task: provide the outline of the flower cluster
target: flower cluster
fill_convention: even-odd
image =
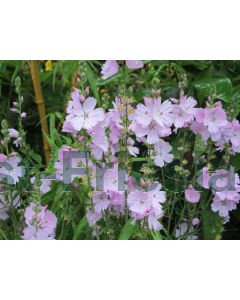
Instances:
[[[235,120],[229,120],[219,101],[214,105],[207,104],[206,108],[197,108],[197,102],[194,98],[181,95],[179,100],[173,98],[163,101],[160,97],[156,98],[145,97],[144,102],[137,105],[135,109],[131,105],[126,98],[116,97],[113,108],[106,112],[101,109],[96,108],[96,99],[89,97],[84,99],[79,90],[74,89],[71,100],[68,106],[66,119],[62,131],[71,133],[76,140],[87,147],[91,152],[91,157],[88,162],[92,187],[92,206],[88,210],[87,217],[89,222],[93,227],[102,217],[104,212],[110,212],[121,216],[124,212],[124,206],[127,200],[128,210],[134,221],[141,220],[142,224],[147,220],[148,228],[158,230],[162,227],[158,220],[164,215],[163,204],[166,199],[166,193],[161,190],[162,186],[158,181],[154,190],[148,192],[146,181],[140,189],[130,185],[131,175],[125,183],[126,194],[118,189],[118,173],[117,169],[121,159],[118,155],[121,151],[121,145],[127,129],[128,137],[124,142],[129,155],[136,157],[139,153],[139,148],[135,146],[136,142],[147,146],[149,150],[149,157],[157,167],[161,168],[174,160],[171,144],[166,139],[182,128],[187,128],[196,134],[200,134],[204,143],[210,138],[216,145],[218,151],[225,149],[219,146],[231,142],[231,153],[239,151],[240,136],[239,131],[239,121]],[[221,216],[226,217],[228,213],[223,213],[222,207],[220,213],[219,208],[220,202],[222,206],[228,200],[228,211],[236,208],[236,204],[239,200],[236,194],[228,196],[215,192],[212,207],[213,211],[218,211]],[[93,183],[96,173],[93,160],[114,164],[112,168],[104,167],[103,189],[98,191]],[[201,194],[190,184],[185,191],[185,199],[190,203],[196,203],[200,202]],[[63,167],[62,156],[63,151],[76,151],[65,145],[59,152],[59,159],[55,166],[59,179],[62,180]],[[73,163],[73,167],[86,166],[86,162],[80,162],[76,159]],[[205,177],[203,181],[203,186],[208,185],[207,171],[205,167],[203,170]],[[116,61],[107,61],[106,66],[117,68]],[[126,123],[126,116],[129,121]]]
[[[236,209],[237,205],[240,201],[240,181],[239,176],[236,172],[233,177],[229,179],[229,172],[223,169],[216,170],[210,175],[208,168],[204,168],[201,173],[199,180],[199,184],[206,189],[212,188],[213,196],[214,194],[213,201],[211,207],[213,211],[218,213],[220,217],[224,218],[225,222],[229,222],[229,212]],[[213,188],[210,183],[212,178],[215,178],[215,185]],[[234,181],[231,183],[231,179]]]
[[[54,239],[55,235],[55,231],[57,220],[55,214],[48,210],[46,205],[43,207],[39,205],[34,203],[30,203],[30,204],[26,209],[24,216],[25,216],[25,222],[27,226],[24,228],[23,235],[23,239],[26,240],[49,240]]]
[[[158,220],[164,215],[162,205],[166,200],[166,193],[160,189],[162,188],[161,183],[155,183],[147,182],[143,180],[142,182],[142,187],[137,189],[135,188],[130,191],[128,198],[128,203],[129,209],[134,220],[142,220],[142,225],[144,220],[147,220],[149,229],[158,230],[162,229],[162,226]]]

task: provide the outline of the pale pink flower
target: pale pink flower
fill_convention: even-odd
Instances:
[[[26,118],[27,114],[26,112],[22,112],[21,115],[22,118]]]
[[[109,146],[105,132],[105,128],[103,126],[99,125],[98,125],[94,127],[91,132],[92,142],[90,146],[92,154],[96,159],[101,159],[103,155],[103,154],[107,154],[108,148]]]
[[[79,131],[82,129],[90,130],[99,122],[103,121],[104,119],[104,113],[103,109],[99,108],[95,109],[96,103],[96,99],[92,97],[87,97],[83,103],[83,104],[79,102],[73,102],[73,106],[69,107],[67,112],[71,112],[70,113],[66,118],[67,125],[65,125],[69,130],[69,122],[75,131]]]
[[[51,186],[52,180],[50,179],[41,179],[40,191],[42,194],[46,194],[47,193],[51,190]],[[35,177],[32,177],[31,179],[31,183],[34,184],[35,182]]]
[[[185,196],[186,200],[190,203],[198,203],[200,199],[201,196],[199,192],[196,190],[195,189],[192,185],[189,185],[188,189],[186,190],[185,191]]]
[[[158,98],[154,101],[154,105],[153,120],[155,120],[160,126],[165,127],[170,127],[173,123],[173,107],[172,103],[168,100],[162,102],[160,98]]]
[[[208,189],[209,189],[209,181],[211,177],[209,174],[209,169],[206,167],[204,167],[201,171],[200,175],[197,180],[200,186],[201,185],[203,188]]]
[[[139,60],[126,60],[126,64],[129,69],[138,69],[143,67],[144,66],[143,61]]]
[[[134,220],[143,220],[146,218],[148,222],[149,229],[160,230],[162,227],[158,220],[160,218],[163,216],[162,203],[164,203],[166,199],[166,193],[160,190],[161,186],[158,182],[155,187],[153,186],[151,191],[146,191],[138,189],[132,189],[129,194],[127,200],[129,209],[131,212]]]
[[[193,218],[192,220],[192,224],[193,226],[197,226],[200,222],[199,218],[195,217],[197,218]]]
[[[25,169],[21,166],[19,166],[19,164],[21,160],[19,156],[15,153],[13,153],[6,159],[8,160],[2,161],[6,163],[6,165],[0,166],[0,174],[5,175],[5,177],[9,184],[15,184],[20,181],[18,180],[25,175]]]
[[[103,77],[103,79],[106,79],[116,74],[117,72],[118,74],[119,66],[116,60],[108,60],[103,64],[102,68],[101,73]]]
[[[130,138],[128,138],[127,143],[128,152],[133,156],[137,156],[138,153],[139,155],[139,149],[136,147],[134,147],[134,140]]]
[[[155,99],[145,97],[144,99],[145,105],[141,103],[137,105],[137,107],[131,119],[144,127],[147,127],[151,123],[153,119],[154,107]]]
[[[227,119],[225,111],[220,107],[216,106],[218,107],[205,109],[205,115],[203,120],[203,124],[208,128],[208,130],[211,134],[215,134],[218,132],[219,128],[224,127],[227,125]]]
[[[101,213],[98,213],[94,211],[89,209],[86,214],[87,219],[90,226],[92,226],[92,227],[96,225],[97,221],[99,221],[101,219],[102,215]]]
[[[12,128],[8,129],[8,130],[10,138],[13,138],[17,139],[19,136],[19,132],[13,128]]]
[[[34,203],[30,203],[30,205],[26,208],[24,216],[25,216],[25,222],[27,226],[24,229],[22,238],[25,240],[45,240],[54,239],[57,220],[55,214],[48,210],[46,205],[43,207]]]
[[[174,158],[174,155],[170,153],[172,150],[172,148],[170,144],[160,139],[154,146],[154,151],[152,151],[151,156],[154,160],[155,165],[158,166],[163,167],[165,162],[168,163],[172,162]]]
[[[104,211],[109,207],[110,203],[108,196],[108,194],[104,192],[95,192],[92,197],[94,208],[95,212],[100,213],[103,211]]]
[[[174,105],[173,108],[173,115],[174,125],[176,128],[180,128],[184,127],[194,120],[195,106],[197,105],[197,101],[194,98],[190,97],[185,97],[185,96],[181,98],[178,105]]]

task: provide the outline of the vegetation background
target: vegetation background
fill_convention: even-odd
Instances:
[[[136,102],[141,102],[144,95],[147,95],[153,89],[161,89],[161,94],[164,99],[179,96],[179,83],[183,85],[186,94],[195,97],[202,106],[209,95],[215,94],[216,98],[222,100],[225,108],[233,110],[235,115],[239,120],[240,112],[240,61],[155,61],[147,61],[143,69],[128,74],[127,85]],[[79,85],[89,86],[91,93],[98,101],[98,105],[106,109],[111,107],[114,99],[118,92],[118,78],[119,74],[107,80],[103,80],[100,75],[101,67],[104,61],[53,61],[39,61],[40,77],[43,95],[46,107],[46,116],[49,126],[51,139],[48,140],[51,148],[59,146],[56,132],[60,132],[65,110],[72,88]],[[35,102],[35,96],[31,74],[29,61],[0,61],[0,121],[5,118],[9,123],[11,127],[16,127],[17,122],[16,115],[9,110],[13,103],[16,99],[15,86],[14,82],[17,76],[20,76],[22,83],[22,95],[24,99],[23,111],[27,112],[27,116],[24,120],[24,127],[27,133],[27,140],[31,146],[40,156],[36,159],[44,163],[44,156],[42,136],[37,106]],[[231,213],[231,221],[226,225],[226,229],[223,235],[223,239],[240,239],[240,207]],[[240,155],[236,155],[232,162],[236,170],[240,171]],[[80,81],[77,79],[81,77]]]

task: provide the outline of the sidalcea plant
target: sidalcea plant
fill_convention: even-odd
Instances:
[[[181,91],[179,98],[162,99],[159,91],[151,93],[135,106],[131,95],[126,90],[127,69],[141,69],[144,65],[142,61],[127,61],[120,64],[116,61],[106,61],[101,69],[104,80],[120,72],[121,76],[119,92],[115,98],[110,109],[97,108],[97,100],[86,93],[86,89],[73,88],[59,139],[66,142],[57,147],[49,138],[54,147],[51,162],[46,171],[51,177],[41,178],[39,170],[27,171],[30,196],[23,196],[21,182],[26,179],[24,173],[19,173],[21,160],[19,155],[9,151],[9,144],[13,142],[21,154],[21,147],[25,149],[22,154],[26,156],[29,150],[24,139],[24,132],[20,122],[20,129],[8,128],[5,123],[2,127],[4,153],[0,155],[1,165],[1,180],[0,217],[5,223],[9,217],[15,232],[14,238],[21,237],[25,239],[45,239],[64,238],[66,224],[72,224],[74,238],[82,232],[83,238],[114,239],[125,236],[137,239],[192,239],[205,238],[205,217],[211,213],[216,225],[216,237],[223,229],[223,224],[229,221],[231,211],[235,209],[240,200],[240,182],[238,174],[231,167],[230,158],[240,152],[240,122],[223,108],[221,101],[216,101],[210,97],[206,102],[205,107],[199,107],[199,101]],[[21,118],[25,115],[16,108],[16,103],[14,108]],[[8,169],[9,164],[14,168]],[[56,190],[61,192],[53,194]]]

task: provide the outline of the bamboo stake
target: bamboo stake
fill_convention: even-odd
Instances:
[[[45,104],[42,93],[40,78],[39,72],[38,61],[34,60],[30,60],[30,66],[33,84],[34,88],[35,96],[35,102],[37,105],[40,119],[43,142],[45,157],[46,163],[48,163],[50,159],[50,148],[46,138],[44,135],[44,133],[48,134],[49,132],[48,127],[48,123],[46,117],[46,113]]]

